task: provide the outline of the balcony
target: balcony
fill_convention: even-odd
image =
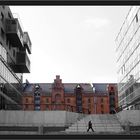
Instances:
[[[24,32],[23,38],[23,42],[26,49],[27,48],[28,53],[31,54],[31,46],[32,46],[29,36],[27,32]]]
[[[18,64],[20,71],[21,69],[21,73],[30,73],[30,61],[26,53],[24,52],[18,52],[17,55],[17,66]]]
[[[12,69],[13,69],[15,73],[30,73],[30,61],[26,53],[27,52],[18,52],[16,58],[16,64],[12,65]]]
[[[13,46],[14,47],[23,47],[23,33],[21,27],[17,18],[13,19],[6,19],[6,33],[7,37]]]

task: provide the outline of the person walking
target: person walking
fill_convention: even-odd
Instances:
[[[94,131],[92,127],[92,122],[90,121],[88,123],[88,127],[87,131],[88,133],[89,129],[91,129],[93,133]]]

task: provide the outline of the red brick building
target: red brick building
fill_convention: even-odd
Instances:
[[[56,76],[56,78],[53,83],[28,83],[24,84],[23,95],[23,101],[22,99],[23,106],[23,110],[65,110],[69,111],[82,113],[99,114],[114,113],[116,110],[118,106],[117,84],[111,83],[112,84],[104,83],[95,83],[91,84],[87,83],[62,83],[62,81],[60,78],[60,76]]]

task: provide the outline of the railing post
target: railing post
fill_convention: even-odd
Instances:
[[[127,133],[130,134],[130,122],[128,120],[126,127],[127,128],[125,128]]]
[[[43,135],[43,125],[41,125],[43,124],[39,125],[38,130],[39,135]]]
[[[78,119],[77,121],[77,133],[78,131]]]

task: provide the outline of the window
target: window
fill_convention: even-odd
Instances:
[[[1,13],[1,20],[3,21],[4,20],[4,16],[2,12]]]
[[[88,99],[88,103],[91,103],[91,101],[89,97]]]
[[[82,112],[82,106],[78,106],[77,108],[78,112]]]
[[[2,42],[0,42],[0,45],[3,46]]]
[[[70,99],[68,97],[67,102],[68,103],[70,103]]]
[[[8,11],[8,17],[11,19],[12,18],[10,13]]]
[[[26,98],[26,103],[28,103],[28,98]]]
[[[35,110],[40,110],[40,106],[35,106]]]
[[[13,55],[15,58],[15,50],[13,50]]]
[[[136,22],[138,22],[138,18],[137,13],[135,17],[136,17]]]
[[[46,99],[46,103],[49,103],[49,99],[47,97]]]
[[[35,100],[35,104],[38,105],[40,105],[40,100]]]
[[[80,105],[82,104],[82,101],[81,100],[77,100],[77,104]]]
[[[4,31],[1,27],[1,36],[4,40]]]
[[[8,47],[9,42],[7,38],[6,39],[6,44]]]
[[[26,103],[25,108],[26,109],[28,109],[28,105]]]
[[[134,90],[133,89],[133,84],[130,88],[130,92],[131,94]]]
[[[113,86],[112,88],[111,86],[111,90],[114,90]]]
[[[11,44],[9,42],[9,50],[11,50]]]
[[[102,103],[101,105],[101,109],[105,108],[104,107]]]
[[[102,97],[101,99],[101,103],[103,103],[104,99]]]
[[[35,95],[34,100],[40,100],[40,96],[36,96]]]
[[[97,101],[97,97],[94,97],[94,102],[96,105]]]
[[[47,104],[46,106],[46,110],[49,110],[49,106]]]
[[[82,99],[82,95],[80,94],[78,94],[76,98],[80,100]]]

